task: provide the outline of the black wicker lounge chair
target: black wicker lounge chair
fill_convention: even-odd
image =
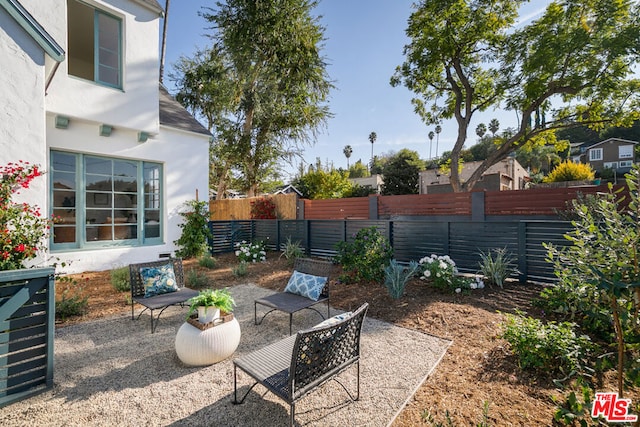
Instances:
[[[182,259],[178,258],[172,258],[163,260],[129,265],[132,304],[132,320],[138,319],[146,310],[150,310],[151,326],[151,332],[154,333],[161,315],[166,308],[173,305],[179,305],[183,308],[186,301],[192,297],[197,296],[199,292],[184,286],[184,277]],[[150,267],[152,268],[166,266],[169,262],[173,265],[173,272],[175,276],[175,280],[178,290],[174,292],[160,294],[155,296],[145,297],[145,284],[141,274],[141,268]],[[145,307],[136,318],[134,312],[135,302]],[[154,318],[154,310],[161,310]]]
[[[260,384],[290,405],[290,427],[294,424],[296,402],[311,391],[332,379],[339,383],[352,400],[358,400],[360,391],[360,339],[363,322],[369,305],[365,302],[358,310],[336,323],[332,322],[325,326],[319,326],[303,331],[234,360],[234,404],[241,404],[256,385]],[[357,367],[357,387],[354,395],[335,377],[354,363]],[[237,370],[238,368],[252,377],[255,382],[238,401]]]
[[[274,311],[280,311],[289,314],[289,318],[290,336],[292,333],[292,322],[293,314],[304,309],[310,309],[317,312],[324,319],[324,315],[317,310],[314,305],[326,302],[327,308],[327,318],[330,317],[329,294],[329,281],[331,272],[333,268],[333,264],[328,261],[306,258],[296,258],[294,265],[294,270],[298,272],[315,276],[326,278],[326,282],[317,300],[289,292],[280,292],[254,301],[254,323],[259,326],[266,316]],[[257,305],[261,305],[271,309],[262,316],[260,320],[257,319]]]

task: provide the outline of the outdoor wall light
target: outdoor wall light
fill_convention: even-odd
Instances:
[[[55,127],[59,129],[67,129],[69,124],[69,118],[64,116],[56,115],[55,118]]]
[[[103,124],[104,125],[100,125],[100,136],[104,136],[106,137],[110,136],[113,130],[113,127],[109,125]]]

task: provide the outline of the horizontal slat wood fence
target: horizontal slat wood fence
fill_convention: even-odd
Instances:
[[[251,220],[251,202],[263,198],[271,199],[276,207],[276,216],[281,219],[297,219],[297,196],[294,192],[290,194],[284,194],[272,195],[248,198],[236,199],[210,200],[209,204],[210,220],[227,220],[231,219],[238,220]]]
[[[455,261],[461,272],[478,273],[481,252],[486,253],[494,249],[505,248],[514,259],[519,269],[519,278],[522,282],[531,281],[550,283],[555,281],[553,266],[546,261],[546,250],[542,243],[549,242],[560,247],[570,243],[562,236],[573,228],[570,222],[525,220],[517,221],[439,221],[417,220],[255,220],[251,221],[211,221],[210,226],[215,236],[211,244],[213,254],[233,251],[237,242],[263,240],[271,250],[282,250],[286,241],[298,242],[310,256],[329,258],[335,256],[337,243],[352,240],[360,229],[374,226],[389,239],[394,250],[394,257],[400,262],[416,261],[431,254],[448,255]]]
[[[471,193],[466,192],[464,193],[432,194],[414,195],[380,196],[378,202],[378,217],[383,218],[398,216],[410,216],[471,215]]]
[[[322,200],[310,200],[304,199],[304,213],[305,219],[369,219],[369,202],[368,197],[358,197],[356,198],[330,199]]]

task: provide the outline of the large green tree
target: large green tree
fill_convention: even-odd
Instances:
[[[451,182],[455,191],[470,190],[489,167],[537,135],[582,123],[596,128],[612,125],[630,125],[638,116],[640,83],[630,77],[640,54],[639,4],[626,0],[563,0],[550,3],[542,17],[524,26],[517,26],[518,10],[525,0],[421,0],[408,20],[407,34],[411,41],[404,49],[405,61],[397,70],[391,80],[392,85],[404,85],[417,95],[412,101],[416,111],[429,126],[454,117],[459,128],[451,156],[452,164],[458,163],[473,115],[477,112],[499,107],[514,111],[520,119],[512,135],[503,140],[466,182],[461,182],[456,168],[452,168]]]
[[[277,174],[282,161],[291,161],[293,157],[301,154],[303,146],[314,142],[318,132],[325,124],[330,115],[326,101],[332,85],[326,71],[326,63],[320,52],[324,38],[324,30],[311,14],[318,2],[303,0],[228,0],[216,3],[215,8],[204,8],[200,15],[211,24],[210,31],[211,46],[193,58],[183,58],[179,61],[176,82],[179,89],[178,100],[197,114],[204,116],[214,132],[215,144],[224,145],[216,150],[216,160],[225,166],[220,166],[221,171],[232,169],[239,174],[239,181],[249,196],[257,194],[263,181]]]
[[[307,172],[295,178],[292,183],[298,190],[302,192],[302,197],[308,199],[329,199],[350,197],[353,189],[353,184],[349,179],[349,175],[348,171],[338,170],[332,167],[323,167],[318,158],[314,167],[312,164]]]
[[[418,153],[412,150],[403,149],[389,158],[384,166],[383,173],[384,182],[382,186],[381,193],[385,195],[418,194],[418,186],[419,172],[425,168],[425,162],[419,158]]]

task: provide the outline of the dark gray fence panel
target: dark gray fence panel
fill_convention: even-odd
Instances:
[[[502,248],[506,248],[508,253],[514,257],[518,256],[518,222],[493,222],[489,223],[485,222],[452,223],[450,224],[449,251],[449,255],[456,263],[460,271],[475,273],[479,270],[479,263],[481,260],[480,251],[487,253],[493,249]]]
[[[253,241],[261,241],[265,243],[265,248],[273,251],[278,249],[278,221],[270,220],[254,220],[254,230]]]
[[[526,221],[526,228],[525,244],[526,248],[526,273],[529,280],[549,283],[555,281],[554,265],[546,261],[547,252],[542,243],[551,243],[556,246],[560,247],[570,245],[570,242],[564,238],[564,234],[574,229],[570,222],[550,221]]]
[[[333,257],[336,253],[336,244],[341,241],[343,241],[344,232],[343,227],[343,221],[327,220],[314,220],[309,222],[309,241],[310,255],[321,257]]]
[[[429,255],[434,254],[442,255],[447,253],[448,241],[448,222],[406,221],[393,221],[393,237],[394,255],[395,259],[401,262],[408,262],[412,260],[418,261],[422,258]]]
[[[251,241],[253,232],[252,233],[253,223],[250,219],[246,221],[209,221],[209,226],[214,238],[210,242],[211,254],[231,252],[235,250],[235,244],[244,240],[247,241]]]
[[[376,227],[378,231],[384,235],[389,238],[390,221],[386,220],[348,220],[346,224],[346,241],[353,241],[357,233],[362,229],[372,227]]]
[[[306,225],[306,220],[286,220],[284,221],[278,221],[279,226],[280,230],[280,247],[282,248],[289,238],[292,243],[298,243],[303,248],[307,247],[306,232],[305,233]]]

